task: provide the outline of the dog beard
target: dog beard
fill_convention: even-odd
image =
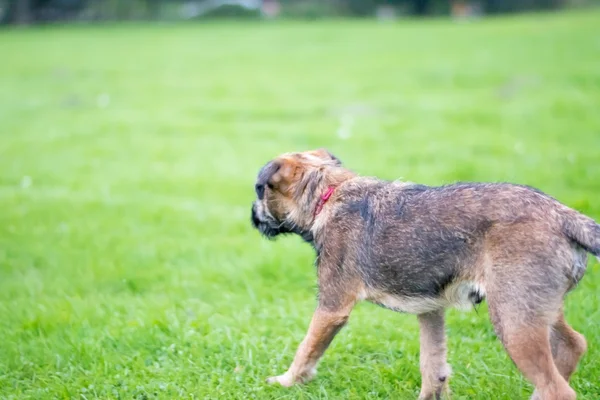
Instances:
[[[274,240],[281,235],[290,234],[298,234],[306,241],[312,244],[313,238],[312,232],[301,229],[295,225],[287,221],[277,221],[270,213],[265,211],[263,207],[259,202],[255,202],[252,207],[252,214],[251,218],[253,226],[265,237],[270,240]]]
[[[263,209],[261,205],[255,202],[252,207],[252,224],[262,235],[271,240],[282,234],[290,233],[292,232],[285,228],[285,224],[279,222],[274,218],[266,212]]]

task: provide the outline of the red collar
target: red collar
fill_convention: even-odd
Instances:
[[[315,217],[321,212],[323,207],[325,204],[329,199],[333,193],[335,189],[335,186],[329,186],[324,194],[321,195],[315,209],[314,213],[314,217]]]

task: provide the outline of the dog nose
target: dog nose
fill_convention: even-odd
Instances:
[[[252,208],[252,222],[254,227],[257,228],[258,228],[260,221],[258,218],[256,211],[256,203],[253,203]]]

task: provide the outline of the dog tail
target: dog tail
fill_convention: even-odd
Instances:
[[[596,256],[600,263],[600,225],[598,224],[592,219],[573,210],[569,210],[572,211],[566,215],[563,221],[563,230],[566,236],[588,252]]]

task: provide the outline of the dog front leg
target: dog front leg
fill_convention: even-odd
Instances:
[[[267,383],[277,383],[287,387],[291,386],[295,383],[303,383],[308,381],[313,378],[316,373],[316,365],[323,354],[332,341],[337,332],[346,324],[352,307],[350,306],[335,310],[325,309],[319,305],[313,316],[307,333],[300,345],[293,361],[287,372],[282,375],[273,377],[267,379]]]
[[[448,382],[451,370],[446,361],[446,339],[444,323],[444,310],[439,310],[419,315],[418,317],[420,328],[420,369],[422,377],[422,385],[419,400],[436,400],[441,399],[443,394],[449,394]]]

